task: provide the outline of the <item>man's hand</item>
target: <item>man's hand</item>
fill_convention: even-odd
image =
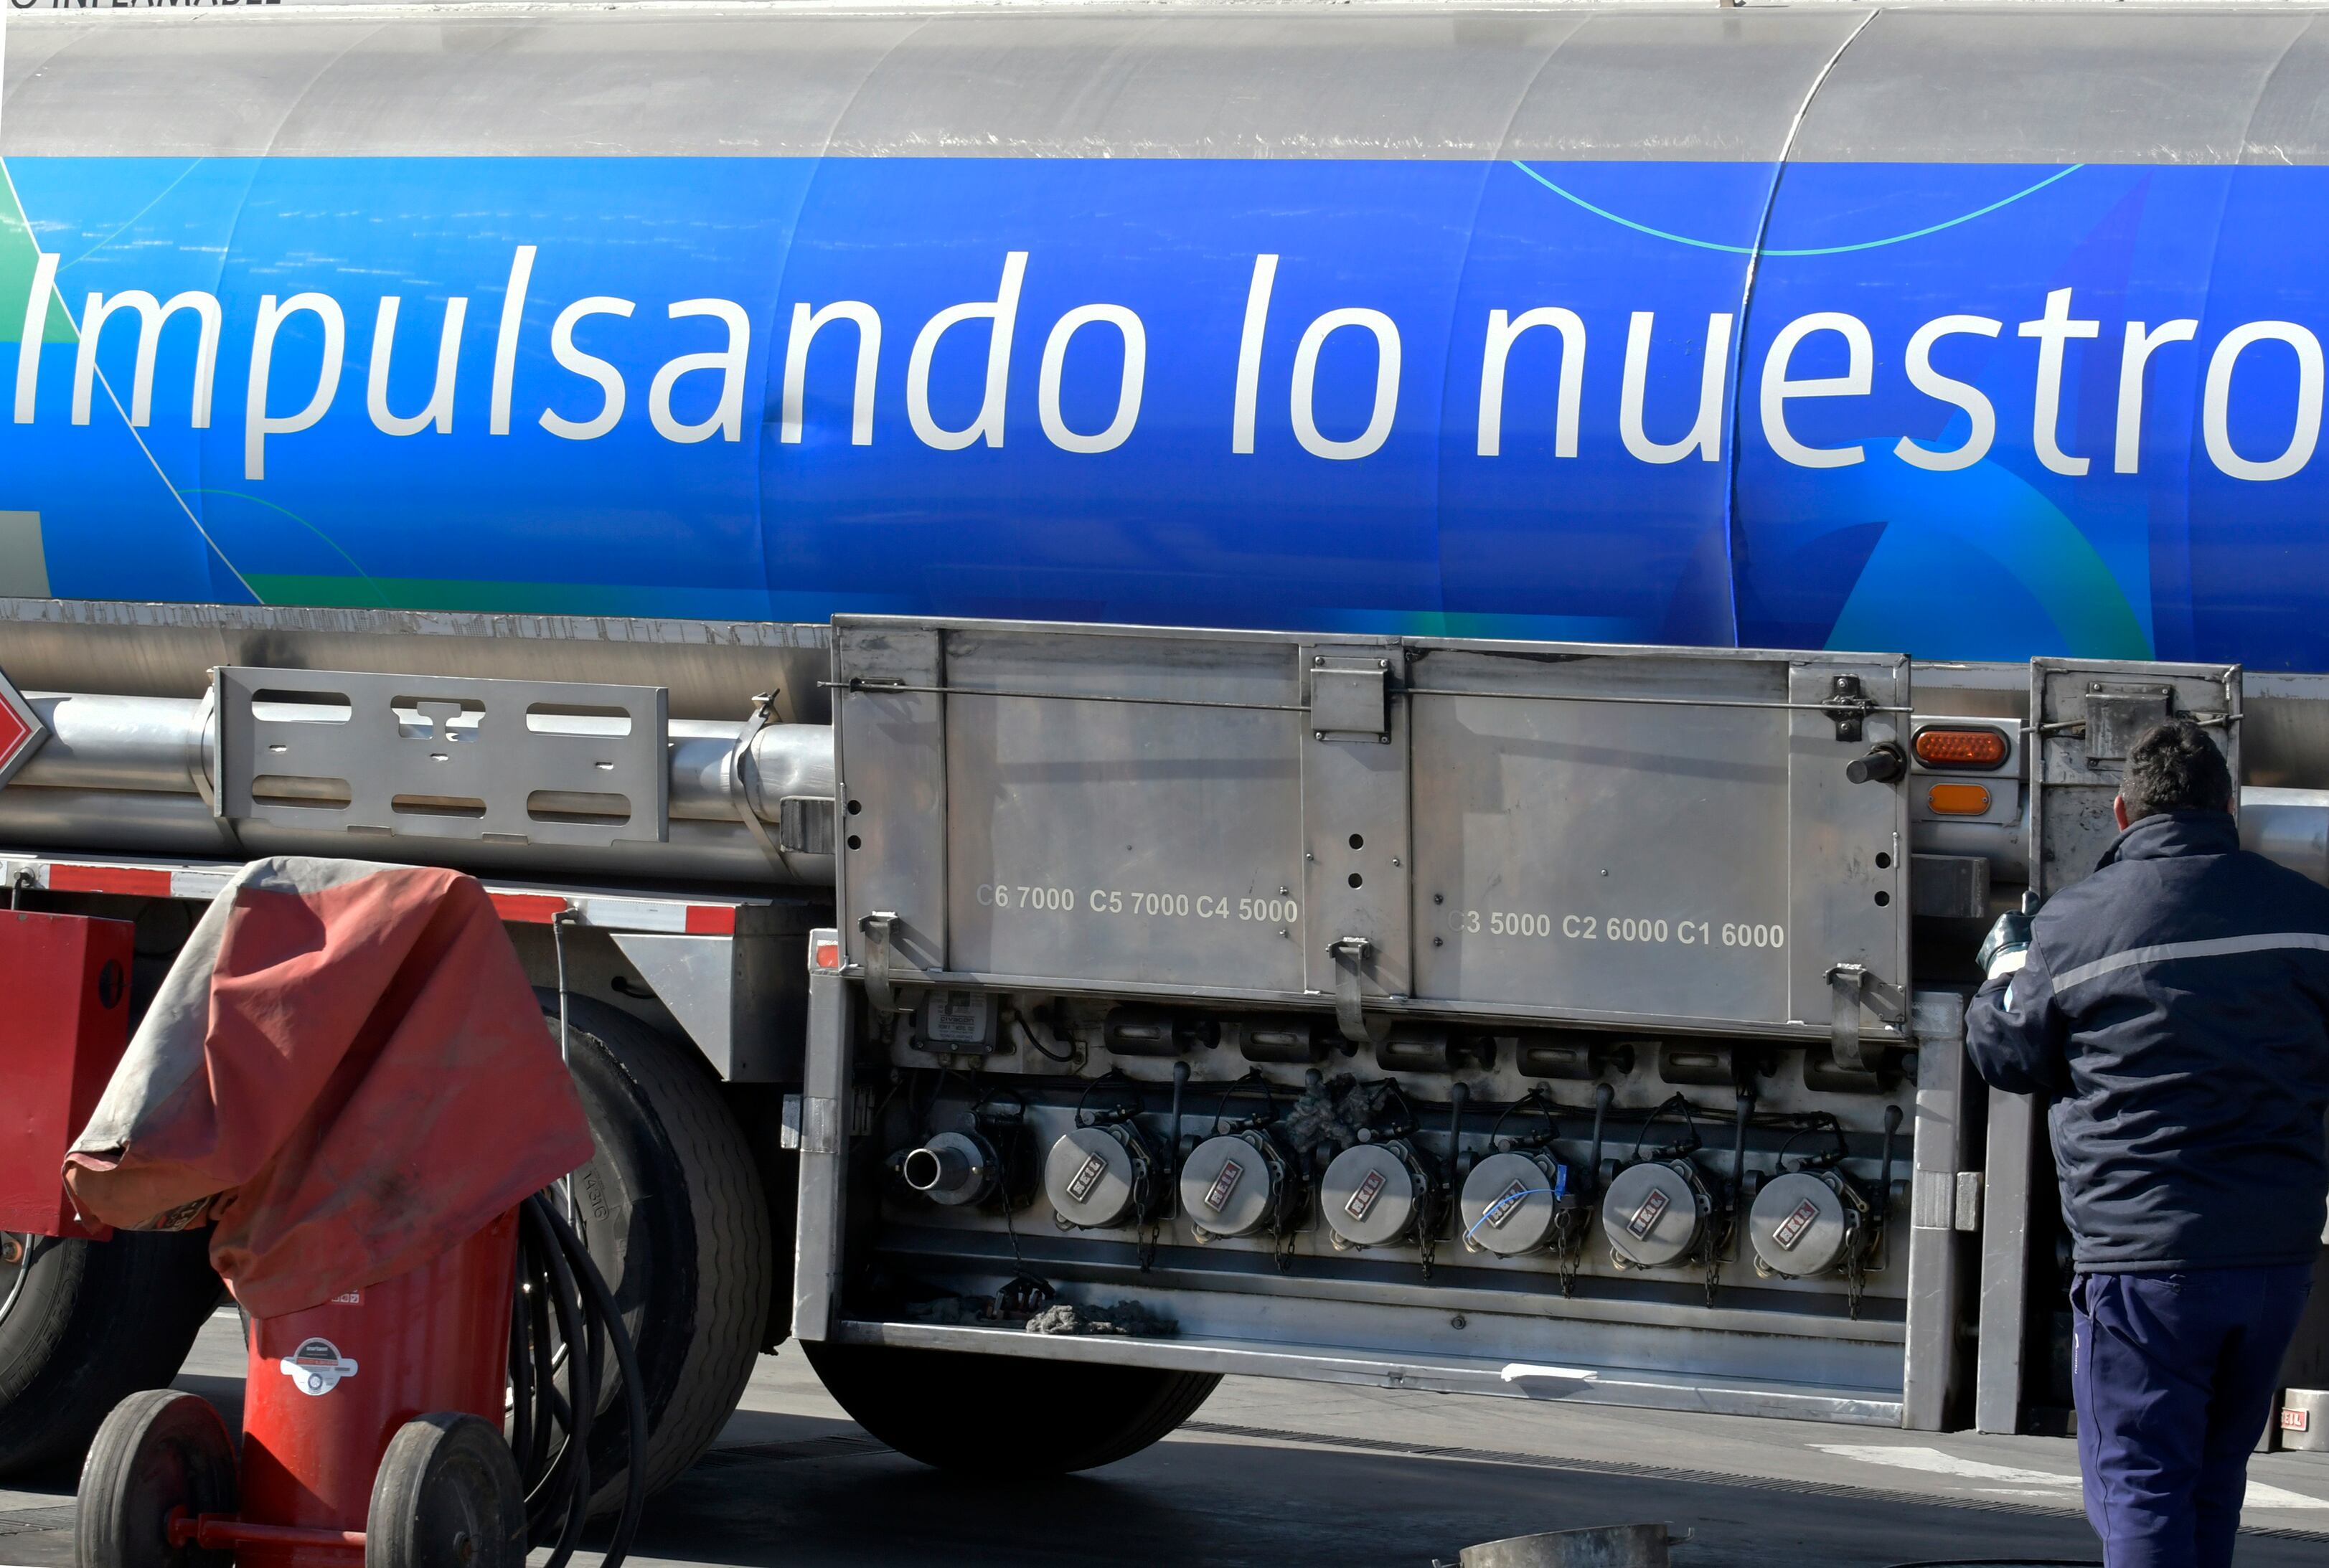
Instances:
[[[2032,916],[2020,911],[2009,911],[1999,917],[1985,937],[1975,957],[1986,978],[1992,980],[2017,972],[2023,966],[2032,937]]]

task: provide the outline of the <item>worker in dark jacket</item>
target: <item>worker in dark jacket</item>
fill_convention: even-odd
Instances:
[[[2112,1568],[2221,1568],[2230,1562],[2249,1455],[2264,1427],[2322,1244],[2329,1169],[2329,890],[2239,847],[2227,765],[2200,727],[2178,720],[2152,728],[2133,746],[2115,809],[2121,831],[2091,877],[2053,897],[2034,917],[2009,914],[1992,932],[1980,954],[1988,974],[1967,1015],[1967,1046],[1984,1079],[2001,1090],[2051,1097],[2050,1130],[2075,1258],[2073,1375],[2086,1507]]]

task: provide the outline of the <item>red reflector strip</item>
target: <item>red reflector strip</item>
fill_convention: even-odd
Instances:
[[[549,924],[570,908],[567,899],[554,896],[500,893],[493,893],[488,895],[497,913],[506,921],[533,924]]]
[[[172,895],[172,877],[167,870],[89,865],[52,864],[49,867],[48,886],[51,891],[99,893],[166,897]]]
[[[812,960],[814,968],[823,971],[837,971],[843,967],[840,944],[836,942],[818,942],[815,946]]]
[[[1919,761],[1931,767],[1984,769],[2003,765],[2011,751],[2004,732],[1987,728],[1927,728],[1915,736],[1912,747]]]
[[[659,899],[614,897],[569,898],[554,894],[488,890],[488,897],[498,915],[506,922],[545,925],[571,912],[582,925],[611,931],[734,936],[738,929],[740,904],[704,905]],[[237,873],[235,869],[211,866],[166,868],[69,862],[33,863],[33,873],[50,891],[204,900],[215,899]]]

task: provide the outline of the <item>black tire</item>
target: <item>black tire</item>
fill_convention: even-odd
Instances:
[[[104,1419],[90,1448],[79,1488],[74,1540],[75,1568],[231,1568],[231,1551],[205,1551],[193,1544],[171,1546],[166,1524],[173,1512],[233,1514],[237,1505],[236,1454],[231,1439],[218,1411],[197,1394],[164,1389],[133,1394]]]
[[[102,1421],[130,1394],[165,1386],[176,1376],[203,1323],[220,1299],[222,1285],[208,1263],[207,1233],[120,1234],[105,1242],[36,1237],[20,1291],[16,1264],[0,1265],[0,1479],[64,1471],[80,1460]]]
[[[364,1553],[365,1568],[523,1568],[528,1549],[523,1487],[514,1459],[498,1430],[474,1414],[434,1413],[409,1421],[391,1437],[375,1477],[368,1507]]]
[[[863,1428],[898,1452],[936,1468],[984,1478],[1069,1473],[1098,1468],[1129,1457],[1165,1437],[1191,1416],[1220,1384],[1221,1375],[925,1349],[804,1341],[806,1357],[829,1393]]]
[[[700,1056],[610,1005],[570,996],[570,1064],[599,1152],[573,1178],[577,1227],[621,1310],[637,1351],[650,1434],[645,1472],[650,1492],[676,1480],[712,1442],[739,1403],[759,1351],[775,1278],[775,1253],[762,1184],[747,1140],[721,1099],[717,1081]],[[594,1514],[618,1508],[627,1437],[609,1376],[608,1398],[590,1432]],[[558,1000],[545,991],[542,1006],[555,1035]]]

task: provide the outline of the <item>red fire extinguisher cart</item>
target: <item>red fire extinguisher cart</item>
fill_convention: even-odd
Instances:
[[[237,1563],[242,1568],[349,1568],[359,1562],[405,1568],[519,1568],[527,1547],[523,1485],[502,1432],[517,1219],[512,1212],[422,1267],[298,1313],[250,1319],[240,1460],[217,1410],[195,1394],[162,1389],[126,1400],[101,1427],[83,1470],[77,1555],[87,1568],[158,1568],[175,1563]]]
[[[618,1466],[631,1472],[609,1561],[619,1556],[642,1498],[636,1464],[647,1432],[635,1357],[618,1307],[572,1227],[539,1193],[591,1157],[590,1129],[492,902],[472,879],[443,870],[284,857],[247,865],[196,925],[63,1164],[63,1183],[84,1211],[120,1225],[212,1223],[210,1254],[249,1315],[248,1370],[240,1454],[216,1410],[194,1395],[161,1390],[127,1399],[101,1425],[82,1473],[75,1557],[85,1568],[523,1568],[531,1528],[569,1548]],[[608,1372],[620,1376],[628,1441],[598,1444],[603,1474],[592,1476],[590,1417],[613,1399]]]

